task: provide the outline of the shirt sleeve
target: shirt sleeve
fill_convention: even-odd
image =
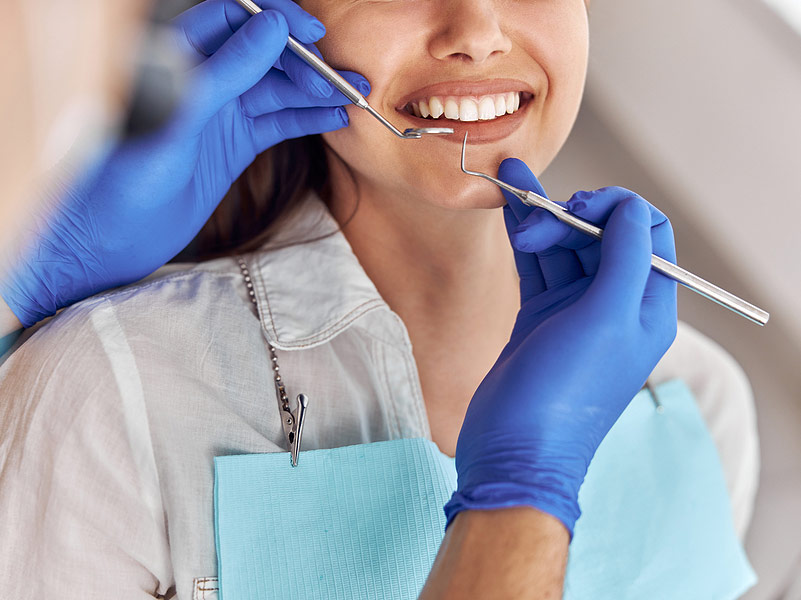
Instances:
[[[121,385],[108,357],[110,352],[125,353],[126,339],[106,339],[97,328],[114,316],[112,307],[99,298],[71,308],[34,334],[0,368],[0,562],[3,566],[3,597],[20,598],[129,600],[165,596],[174,586],[158,475],[149,432],[147,411],[142,400]]]

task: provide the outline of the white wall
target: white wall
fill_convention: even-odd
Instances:
[[[591,6],[591,64],[586,101],[680,204],[683,212],[694,221],[712,249],[746,277],[757,295],[749,300],[780,316],[793,338],[801,344],[801,319],[797,315],[801,293],[801,75],[801,39],[757,0],[595,0]]]

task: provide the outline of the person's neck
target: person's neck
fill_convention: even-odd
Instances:
[[[392,197],[391,191],[372,189],[363,184],[358,193],[340,180],[328,203],[358,259],[384,299],[405,324],[411,341],[433,440],[447,456],[454,456],[458,435],[470,399],[508,341],[519,307],[519,280],[500,209],[446,209],[411,197]]]
[[[504,225],[502,211],[498,209],[455,209],[436,206],[411,198],[393,198],[381,191],[360,186],[356,207],[356,190],[338,185],[329,202],[334,217],[343,226],[343,232],[364,269],[388,304],[418,336],[427,333],[447,336],[452,327],[460,329],[470,320],[473,327],[490,328],[494,326],[505,328],[510,321],[509,310],[519,306],[519,280]]]

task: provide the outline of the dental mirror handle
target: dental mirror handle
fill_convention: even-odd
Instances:
[[[770,314],[731,293],[676,265],[652,253],[651,262],[652,268],[690,289],[760,325],[766,325]],[[528,192],[524,201],[528,205],[542,208],[552,213],[557,219],[586,234],[600,240],[603,235],[603,229],[592,224],[571,213],[564,207],[533,192]]]
[[[358,107],[367,111],[398,137],[405,139],[419,139],[423,133],[442,134],[449,134],[454,132],[451,128],[412,128],[402,132],[391,123],[370,105],[361,93],[357,90],[334,69],[323,60],[305,47],[293,36],[289,35],[287,43],[288,48],[334,86],[349,100]],[[253,15],[257,14],[263,10],[251,0],[237,0],[240,5]]]
[[[367,109],[369,105],[364,97],[338,73],[326,63],[316,55],[305,47],[297,40],[293,36],[289,35],[287,45],[291,51],[297,55],[333,85],[354,104],[361,108]]]
[[[289,34],[287,45],[289,49],[303,60],[333,85],[354,104],[362,108],[366,109],[368,104],[365,98],[337,72],[315,54],[306,48],[296,39]],[[252,0],[238,0],[239,4],[241,5],[253,15],[260,13],[263,10],[255,4]]]
[[[289,35],[287,44],[288,48],[333,85],[355,105],[360,108],[366,110],[396,135],[403,138],[420,136],[410,136],[398,129],[368,104],[365,98],[346,80],[334,69],[312,52],[305,47],[293,36]],[[262,12],[260,8],[251,0],[236,0],[253,15]]]
[[[371,114],[395,134],[400,137],[408,137],[368,104],[365,98],[337,72],[325,62],[290,35],[288,35],[288,47],[292,51],[333,85],[355,105]]]

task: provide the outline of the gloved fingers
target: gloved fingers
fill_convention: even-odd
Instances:
[[[593,237],[583,233],[558,220],[546,210],[536,208],[523,220],[515,232],[516,243],[520,247],[530,251],[538,252],[556,244],[566,248],[577,250],[588,246],[596,241]],[[593,224],[603,227],[615,207],[626,197],[636,196],[635,192],[619,187],[607,187],[592,191],[578,191],[565,203],[557,201],[556,203],[567,207],[570,212]],[[652,222],[656,224],[666,219],[665,215],[652,205],[647,204],[652,215]]]
[[[315,96],[322,98],[327,98],[333,95],[336,90],[332,84],[313,69],[303,60],[293,52],[287,48],[281,54],[278,60],[274,66],[279,69],[283,70],[290,79],[300,88]],[[304,46],[319,57],[322,57],[318,49],[309,43]]]
[[[601,188],[593,191],[579,191],[570,198],[567,203],[568,210],[577,216],[598,226],[603,227],[617,205],[627,197],[639,197],[636,193],[624,188],[615,186]],[[559,244],[564,247],[575,249],[583,248],[594,242],[595,238],[570,227],[569,232]],[[651,217],[652,227],[664,221],[668,218],[658,209],[646,201]]]
[[[322,98],[327,98],[333,95],[344,98],[328,80],[311,67],[302,59],[287,47],[281,54],[274,65],[275,68],[284,71],[290,79],[296,83],[300,88],[306,90],[309,94]],[[362,76],[361,83],[355,86],[364,96],[370,93],[369,83]],[[304,47],[319,58],[323,58],[318,49],[311,43],[303,43]]]
[[[517,246],[512,233],[532,211],[532,207],[526,206],[515,196],[503,191],[507,204],[503,209],[506,226],[514,252],[516,264],[521,282],[521,302],[524,303],[529,299],[547,289],[538,258],[535,254]],[[499,167],[498,178],[507,183],[521,189],[533,190],[545,196],[545,192],[537,179],[524,163],[518,159],[510,158],[503,161]]]
[[[578,191],[567,202],[568,210],[573,214],[587,221],[599,226],[604,227],[615,207],[625,198],[636,195],[622,188],[614,187],[607,187],[592,191]],[[558,242],[560,246],[573,249],[581,264],[584,272],[587,276],[594,276],[597,272],[601,257],[601,245],[600,241],[565,224],[559,223],[568,229],[562,239]]]
[[[177,38],[180,48],[190,56],[199,62],[212,55],[220,49],[231,36],[236,31],[251,18],[251,14],[234,0],[207,0],[184,12],[172,21],[179,34]],[[263,9],[277,10],[282,13],[286,20],[291,34],[302,42],[313,43],[325,35],[325,29],[321,22],[305,11],[296,3],[289,0],[257,0],[256,3]],[[286,45],[286,37],[283,38],[282,47]]]
[[[322,98],[310,95],[301,89],[282,71],[272,69],[261,81],[242,95],[240,101],[245,115],[252,118],[288,108],[307,108],[321,106],[339,106],[346,105],[351,102],[338,91],[328,98]],[[369,84],[360,74],[349,72],[341,72],[340,74],[366,96],[370,90]]]
[[[551,289],[585,276],[582,268],[573,251],[558,248],[556,244],[567,235],[570,228],[559,221],[548,211],[523,204],[521,200],[512,194],[504,192],[508,205],[518,222],[517,226],[509,229],[511,243],[518,253],[532,253],[536,255],[542,278],[542,289]],[[516,159],[506,159],[500,166],[498,175],[501,180],[521,189],[530,190],[547,197],[544,190],[538,180],[523,162]]]
[[[176,24],[183,35],[179,35],[179,42],[183,39],[183,47],[199,61],[218,52],[235,32],[251,18],[250,14],[234,0],[209,0],[187,11],[176,19]],[[325,28],[319,21],[299,7],[296,3],[288,0],[260,0],[259,4],[265,11],[272,10],[280,12],[286,19],[290,33],[303,42],[307,43],[307,47],[320,57],[319,52],[310,44],[324,36]],[[323,78],[290,51],[285,49],[287,36],[274,40],[281,43],[282,51],[273,65],[286,71],[290,78],[311,95],[326,98],[333,94],[334,88]],[[257,55],[239,57],[239,59],[260,62],[262,57]]]
[[[578,259],[582,266],[582,269],[587,276],[594,276],[597,272],[601,257],[601,241],[595,240],[587,246],[574,251]]]
[[[556,246],[553,246],[543,251],[536,253],[547,289],[552,289],[566,285],[576,280],[584,278],[586,275],[579,260],[574,251]]]
[[[674,236],[672,226],[668,218],[660,212],[657,216],[652,212],[651,228],[652,232],[652,237],[653,253],[675,264],[676,262],[676,252]]]
[[[253,120],[253,127],[254,145],[256,153],[260,153],[276,144],[288,139],[332,131],[348,125],[347,111],[342,107],[326,107],[287,109],[260,117]]]
[[[546,289],[552,289],[569,283],[586,275],[578,256],[573,250],[561,247],[560,241],[568,235],[571,228],[560,221],[545,209],[535,208],[518,227],[512,230],[510,238],[514,247],[519,251],[535,253],[538,259],[545,283]]]
[[[252,17],[209,58],[195,69],[195,81],[185,101],[185,106],[180,113],[186,119],[206,120],[214,115],[226,104],[247,91],[263,78],[284,48],[284,41],[288,33],[287,22],[278,11],[265,11]],[[260,60],[253,59],[260,56]]]
[[[639,315],[646,284],[651,271],[651,214],[645,201],[637,195],[623,199],[614,210],[607,221],[601,247],[601,258],[596,275],[585,296],[586,301],[594,305],[599,311],[616,314],[634,314]]]
[[[536,254],[519,250],[512,244],[515,262],[520,279],[521,301],[523,303],[530,298],[540,293],[546,289],[545,282]],[[503,207],[503,214],[507,232],[511,231],[519,225],[519,222],[508,204]]]
[[[499,167],[498,172],[498,178],[502,181],[520,189],[533,191],[547,198],[545,191],[536,176],[532,173],[524,162],[515,158],[508,158],[503,161]],[[503,191],[504,196],[507,202],[519,223],[522,223],[526,218],[534,209],[522,203],[520,199],[513,195]]]
[[[542,252],[558,244],[569,232],[571,228],[560,221],[548,211],[541,208],[532,208],[522,205],[531,211],[521,223],[509,234],[516,248],[529,252]],[[565,205],[561,201],[556,204]]]
[[[593,224],[604,227],[615,207],[623,200],[630,197],[640,197],[635,193],[622,187],[605,187],[594,191],[586,192],[578,192],[572,196],[567,205],[570,212]],[[559,242],[560,246],[574,249],[582,265],[585,274],[589,276],[594,275],[597,271],[602,249],[597,239],[571,228],[563,240]],[[655,227],[667,221],[667,217],[654,206],[646,202],[651,216],[651,226]]]
[[[504,192],[509,210],[519,224],[510,229],[507,222],[510,240],[517,253],[532,255],[536,255],[542,282],[534,291],[538,293],[545,289],[552,289],[584,277],[584,272],[574,252],[570,250],[559,248],[556,244],[567,235],[569,227],[563,224],[547,211],[525,205],[521,200],[512,194]],[[505,159],[499,169],[499,179],[520,189],[531,190],[547,198],[544,190],[538,180],[523,162],[516,159]]]
[[[579,300],[592,282],[591,278],[586,277],[576,280],[559,288],[554,288],[540,293],[529,302],[521,305],[510,339],[511,351],[519,346],[521,340],[529,336],[536,327],[555,314],[562,311]]]
[[[646,284],[643,300],[643,320],[655,318],[655,322],[665,322],[664,318],[675,319],[677,310],[677,299],[676,294],[677,282],[653,269],[652,269]],[[676,260],[676,255],[673,231],[669,220],[665,217],[665,220],[651,228],[653,253],[675,264]]]

